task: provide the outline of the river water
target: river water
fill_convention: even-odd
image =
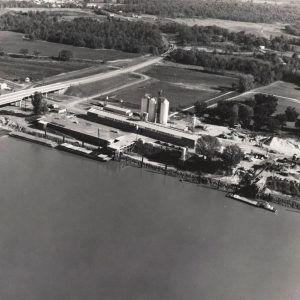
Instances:
[[[105,164],[3,136],[0,140],[0,192],[0,299],[11,300],[141,300],[258,299],[300,299],[300,214],[281,208],[278,215],[225,198],[224,194],[147,171],[130,167],[122,168],[121,164],[113,162]]]

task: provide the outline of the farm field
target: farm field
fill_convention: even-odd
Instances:
[[[198,25],[199,26],[210,26],[214,25],[228,29],[228,30],[237,32],[240,31],[244,31],[247,33],[251,33],[260,36],[268,38],[272,35],[275,36],[279,36],[284,34],[283,30],[286,24],[279,23],[269,24],[263,23],[259,23],[243,22],[227,20],[213,19],[207,18],[209,19],[186,18],[176,18],[174,19],[168,19],[183,24],[190,26]]]
[[[84,68],[91,67],[92,65],[91,63],[83,62],[69,62],[49,61],[30,59],[17,59],[6,57],[0,57],[0,78],[11,80],[24,80],[27,76],[33,81],[37,81],[42,80],[47,77]]]
[[[177,67],[165,66],[158,65],[144,72],[145,75],[152,77],[158,80],[197,89],[210,90],[227,90],[232,88],[232,84],[239,81],[235,78],[224,76],[218,75],[200,71]]]
[[[156,96],[160,90],[163,90],[163,94],[170,102],[170,108],[181,108],[185,107],[189,105],[193,105],[197,101],[203,101],[212,98],[221,93],[218,91],[210,91],[200,90],[183,87],[166,82],[155,80],[149,80],[147,81],[136,85],[112,94],[110,96],[118,98],[123,100],[125,105],[134,108],[139,108],[141,99],[145,94],[151,94],[152,96]]]
[[[19,53],[20,49],[24,48],[29,50],[29,54],[32,54],[36,50],[40,51],[40,56],[57,56],[61,50],[70,50],[74,53],[74,58],[85,59],[98,60],[102,60],[106,61],[111,60],[127,59],[134,58],[141,55],[130,53],[126,53],[121,51],[104,49],[93,49],[62,44],[49,42],[40,40],[29,41],[22,38],[24,34],[6,31],[0,31],[0,43],[2,47],[6,53]]]
[[[70,96],[83,97],[90,97],[95,95],[98,94],[104,93],[116,88],[129,84],[141,79],[141,77],[135,74],[123,74],[118,76],[86,84],[80,85],[71,86],[66,92],[65,94]]]

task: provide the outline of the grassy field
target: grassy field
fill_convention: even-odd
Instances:
[[[175,19],[170,19],[176,22],[190,26],[198,25],[199,26],[210,26],[214,25],[228,29],[228,30],[237,32],[240,31],[244,31],[247,33],[251,33],[260,36],[268,38],[272,35],[273,36],[279,36],[284,34],[283,30],[286,24],[278,23],[273,24],[259,23],[243,22],[226,20],[214,19],[197,19],[177,18]]]
[[[279,81],[272,84],[268,86],[262,87],[255,90],[256,93],[262,93],[274,95],[278,97],[278,100],[277,113],[284,113],[284,112],[288,106],[290,106],[295,107],[298,112],[300,113],[300,85],[284,82]],[[241,100],[241,101],[246,99],[253,98],[254,94],[250,93],[252,94],[241,95],[240,97],[234,99],[237,100]]]
[[[300,113],[300,85],[284,82],[276,82],[276,83],[265,87],[259,88],[258,91],[259,92],[270,94],[277,96],[278,96],[279,100],[277,111],[280,113],[284,112],[287,107],[290,106],[295,107],[298,112]]]
[[[84,68],[91,67],[93,63],[81,62],[67,62],[49,61],[30,59],[17,59],[6,57],[0,57],[0,77],[9,80],[23,80],[27,77],[30,77],[32,81],[38,81],[44,78],[62,73],[73,71]]]
[[[152,77],[158,80],[197,89],[210,90],[226,90],[231,88],[233,83],[237,83],[237,79],[230,77],[217,75],[195,70],[181,68],[177,67],[163,66],[156,66],[144,72],[145,75]]]
[[[98,65],[96,66],[95,66],[78,70],[66,73],[63,73],[46,78],[43,80],[37,83],[37,86],[39,86],[47,84],[51,84],[63,81],[75,79],[93,75],[113,70],[113,68],[112,68],[107,65]]]
[[[144,82],[112,94],[109,96],[113,96],[119,99],[123,99],[125,104],[126,105],[133,108],[139,108],[141,99],[146,94],[150,94],[153,96],[157,96],[159,91],[162,90],[164,95],[170,102],[171,108],[181,108],[193,105],[197,100],[202,101],[210,99],[221,94],[221,92],[230,90],[233,82],[237,79],[207,73],[196,70],[192,70],[184,68],[162,65],[157,65],[143,71],[144,74],[150,77],[150,80]]]
[[[93,96],[97,94],[103,93],[122,86],[132,83],[140,79],[141,78],[137,75],[131,74],[124,74],[111,78],[98,81],[87,84],[73,86],[68,89],[65,94],[70,96],[83,97],[89,97]]]
[[[211,98],[221,93],[217,91],[208,91],[192,89],[187,88],[178,86],[171,83],[154,80],[149,80],[145,82],[131,87],[120,91],[116,93],[113,93],[109,96],[114,96],[119,99],[123,99],[125,103],[124,104],[128,103],[130,107],[138,108],[140,105],[141,99],[146,93],[156,97],[160,90],[163,90],[163,94],[170,102],[171,108],[180,107],[185,107],[193,104],[198,100],[206,100]]]
[[[29,50],[29,54],[32,54],[36,50],[40,51],[40,56],[57,56],[60,51],[64,49],[69,50],[73,52],[75,58],[83,59],[104,60],[104,61],[113,60],[133,58],[139,56],[138,54],[128,53],[123,52],[115,50],[93,49],[78,47],[56,43],[52,43],[44,41],[38,40],[33,41],[23,40],[23,35],[19,33],[10,32],[6,31],[0,31],[0,44],[4,51],[8,53],[19,53],[20,49],[24,48]]]

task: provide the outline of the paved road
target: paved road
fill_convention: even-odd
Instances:
[[[148,60],[135,65],[112,71],[93,75],[82,78],[79,78],[58,83],[50,84],[38,87],[31,88],[18,91],[3,95],[0,96],[0,106],[5,105],[19,101],[27,97],[31,96],[36,92],[46,93],[56,91],[63,90],[68,88],[73,85],[85,84],[97,81],[114,77],[123,74],[137,71],[138,70],[160,62],[164,57],[152,57]]]

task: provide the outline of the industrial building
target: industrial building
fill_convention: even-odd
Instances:
[[[103,109],[107,111],[108,111],[118,114],[130,117],[131,116],[133,115],[132,111],[130,109],[124,108],[117,106],[109,104],[105,104],[104,106],[103,104]]]
[[[93,107],[87,111],[87,115],[88,119],[92,121],[119,129],[124,131],[131,132],[168,143],[184,147],[188,147],[194,149],[198,138],[198,136],[185,132],[181,130],[169,127],[164,126],[160,124],[147,122],[143,121],[138,121],[130,120],[125,116],[119,115]]]
[[[162,97],[155,98],[150,96],[146,94],[141,100],[141,111],[140,111],[144,121],[148,121],[150,122],[157,123],[155,122],[165,125],[167,125],[169,114],[169,102],[166,98]]]

